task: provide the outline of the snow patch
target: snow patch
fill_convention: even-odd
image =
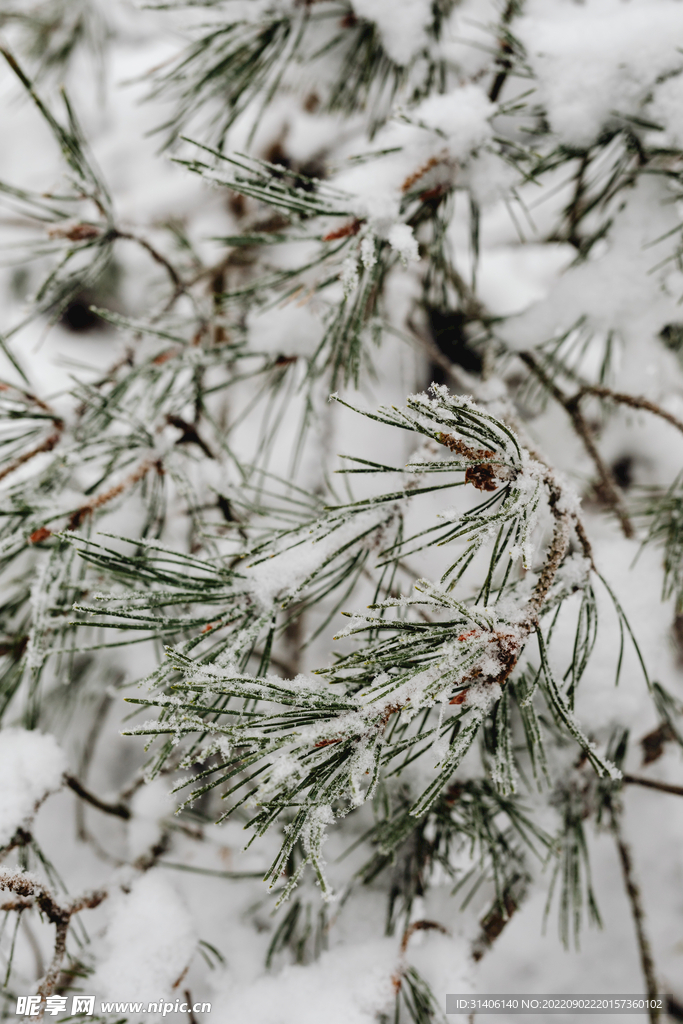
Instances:
[[[413,234],[413,230],[409,225],[401,223],[393,225],[388,234],[388,240],[392,248],[399,254],[404,265],[409,261],[419,261],[420,257],[417,242]]]
[[[383,0],[353,0],[353,8],[359,17],[375,23],[382,39],[383,45],[388,55],[395,63],[403,66],[407,65],[415,54],[427,45],[426,29],[433,19],[431,0],[392,0],[391,4]]]
[[[251,1024],[324,1024],[375,1024],[381,1014],[390,1012],[395,994],[391,979],[397,965],[396,940],[384,939],[340,947],[324,952],[316,962],[307,966],[288,966],[277,976],[263,975],[247,987],[238,986],[238,979],[216,1000],[221,1009],[218,1024],[246,1020]]]
[[[638,0],[625,4],[622,0],[591,0],[579,5],[560,0],[534,0],[526,6],[525,16],[515,22],[515,33],[526,48],[529,61],[539,83],[539,97],[546,107],[552,128],[564,143],[581,147],[589,145],[606,125],[624,116],[637,116],[657,79],[683,66],[680,43],[683,26],[683,6],[676,0]]]
[[[108,951],[100,963],[96,973],[98,986],[107,998],[155,1001],[167,995],[186,969],[192,956],[196,940],[190,915],[171,884],[156,871],[150,871],[136,880],[128,894],[123,895],[114,903],[106,936]]]
[[[2,781],[0,792],[0,846],[6,845],[20,826],[28,824],[38,804],[51,792],[58,790],[62,783],[62,777],[67,767],[66,757],[53,736],[36,731],[29,731],[19,728],[10,728],[0,731],[0,777]]]

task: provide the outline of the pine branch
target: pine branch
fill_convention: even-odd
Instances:
[[[36,316],[52,325],[80,303],[123,334],[109,370],[79,368],[52,408],[27,390],[2,386],[0,563],[5,571],[0,612],[0,710],[12,721],[57,730],[120,676],[100,670],[113,647],[167,650],[128,702],[127,732],[149,741],[149,762],[118,797],[106,801],[88,789],[86,774],[106,707],[102,702],[77,774],[64,779],[77,797],[78,833],[107,862],[121,865],[85,826],[85,807],[129,822],[145,780],[172,775],[184,807],[200,802],[134,861],[134,872],[158,866],[244,882],[256,872],[186,864],[171,839],[209,839],[208,823],[233,815],[255,841],[275,828],[282,843],[264,874],[283,910],[268,947],[267,968],[285,956],[302,963],[319,955],[334,922],[306,890],[312,880],[331,899],[323,854],[326,829],[354,833],[342,820],[372,801],[371,827],[352,836],[361,866],[343,886],[343,901],[363,901],[365,884],[387,893],[387,931],[403,935],[395,978],[395,1024],[440,1021],[438,1001],[407,956],[412,935],[443,926],[420,918],[419,901],[444,873],[466,909],[487,900],[470,952],[475,961],[492,947],[532,885],[531,858],[552,859],[562,939],[577,938],[584,915],[600,920],[588,856],[588,827],[609,809],[649,991],[656,981],[630,855],[620,830],[619,783],[683,795],[683,788],[625,774],[598,717],[585,729],[575,713],[577,686],[590,687],[602,581],[616,612],[613,657],[617,682],[629,636],[661,723],[650,747],[680,737],[678,701],[652,680],[618,596],[599,575],[577,494],[529,444],[512,411],[515,354],[494,336],[497,322],[477,291],[477,267],[489,239],[486,188],[503,197],[513,220],[533,189],[542,200],[561,184],[572,194],[543,241],[571,242],[580,262],[625,219],[644,173],[675,179],[681,152],[657,143],[658,127],[635,112],[611,113],[587,143],[568,144],[537,64],[515,36],[518,0],[504,4],[473,74],[452,26],[461,16],[449,0],[414,6],[427,12],[402,65],[392,56],[402,25],[361,17],[346,0],[252,10],[241,22],[221,0],[188,0],[211,10],[184,50],[153,73],[151,94],[176,103],[161,132],[194,148],[176,153],[178,167],[221,189],[213,239],[196,237],[205,222],[192,205],[165,218],[173,251],[136,226],[122,226],[66,95],[57,115],[36,85],[44,68],[66,68],[87,38],[97,47],[97,25],[80,0],[2,14],[34,42],[39,71],[29,74],[7,49],[3,55],[60,146],[69,180],[62,196],[0,183],[0,195],[21,238],[10,255],[35,290],[29,315],[0,338],[11,361],[10,341]],[[613,367],[612,323],[603,344],[578,300],[574,327],[522,356],[529,412],[550,399],[563,407],[626,537],[636,523],[585,416],[587,398],[647,412],[683,431],[683,423],[654,402],[603,387]],[[392,435],[384,450],[344,457],[338,476],[326,480],[330,441],[346,423],[322,398],[338,384],[358,386],[402,360],[396,341],[410,340],[462,395],[441,388],[367,415]],[[13,891],[3,908],[17,916],[36,906],[55,927],[55,949],[40,992],[57,991],[91,968],[89,945],[70,971],[63,970],[78,912],[114,891],[116,880],[79,899],[57,898],[56,872],[24,827],[8,844],[21,865],[40,864],[48,881],[29,894]],[[682,482],[648,496],[649,539],[664,544],[664,593],[681,599]],[[121,240],[136,243],[154,289],[137,280],[135,294],[160,296],[134,318],[101,307],[124,309],[132,272]],[[308,306],[317,341],[280,327],[300,303]],[[315,672],[301,673],[341,611],[348,617]],[[450,248],[466,219],[472,278]],[[562,819],[555,839],[538,825],[549,806]],[[120,297],[105,290],[106,268],[124,271]],[[332,113],[339,131],[316,134],[316,116]],[[669,81],[666,71],[642,100],[644,113]],[[674,350],[680,340],[675,322],[659,335]],[[421,258],[402,280],[400,262]],[[598,360],[595,386],[582,376]],[[417,448],[402,465],[403,440]],[[94,535],[97,526],[132,536]],[[110,528],[107,517],[136,515]]]
[[[221,645],[217,652],[197,661],[188,657],[193,648],[216,629],[216,614],[198,637],[172,652],[173,662],[186,678],[173,685],[178,697],[129,698],[133,703],[160,709],[159,722],[131,729],[133,734],[224,737],[233,752],[217,766],[211,766],[179,785],[193,784],[187,804],[227,782],[226,796],[248,788],[223,818],[251,799],[259,809],[251,824],[259,836],[290,807],[295,810],[284,844],[265,878],[274,882],[298,841],[325,887],[320,851],[325,824],[373,795],[391,760],[403,754],[396,772],[450,732],[451,737],[432,783],[411,803],[406,821],[422,818],[433,806],[480,730],[484,716],[470,696],[488,692],[495,702],[515,669],[530,635],[538,633],[545,691],[553,712],[599,774],[613,775],[613,767],[597,753],[582,732],[551,673],[539,625],[565,557],[578,512],[549,468],[529,462],[509,428],[466,400],[451,398],[445,389],[435,387],[433,401],[418,395],[409,400],[407,411],[384,409],[371,417],[434,440],[450,453],[438,461],[410,463],[410,472],[458,472],[475,488],[506,493],[500,512],[482,512],[492,506],[488,497],[477,513],[466,513],[454,535],[482,535],[505,510],[507,540],[495,543],[493,567],[514,538],[522,542],[524,526],[544,496],[555,523],[554,535],[530,594],[509,625],[484,604],[466,604],[451,596],[452,588],[419,580],[420,597],[397,602],[405,607],[426,603],[450,615],[450,619],[385,619],[368,616],[348,631],[353,636],[369,630],[376,638],[321,673],[342,691],[300,687],[261,673],[256,676],[224,668],[216,653],[229,648],[232,665],[237,665],[247,638],[249,651],[263,628],[273,629],[268,615],[259,621],[249,603],[237,612],[249,591],[238,578],[234,609],[226,608],[221,619],[250,629]],[[382,509],[398,501],[414,500],[433,487],[413,488],[330,508],[326,517],[280,533],[254,550],[247,571],[297,548],[314,533],[318,542],[332,542],[330,552],[304,581],[290,584],[285,603],[306,597],[307,589],[355,544],[392,521]],[[150,592],[143,590],[138,604],[108,605],[112,625],[175,630],[196,625],[207,618],[160,620],[141,611],[150,605]],[[443,703],[446,694],[458,717],[412,735],[410,723],[417,711]],[[98,552],[98,546],[88,541],[81,550],[97,565],[124,568],[125,561]],[[215,711],[217,698],[237,698],[249,712]],[[394,715],[404,723],[390,731],[401,739],[388,745],[384,737]],[[146,559],[124,569],[132,578],[153,565]],[[171,601],[169,574],[159,595],[161,605]],[[373,605],[382,611],[398,607],[394,598]],[[291,710],[260,710],[263,699]],[[361,764],[370,776],[365,791],[359,787]],[[172,583],[188,595],[187,574]],[[209,592],[203,583],[196,595],[206,602]],[[373,465],[372,472],[396,472],[392,468]],[[527,473],[527,484],[515,487],[516,479]],[[216,591],[218,601],[229,597],[224,590]],[[281,764],[290,763],[288,775],[282,776]],[[400,559],[400,546],[391,557]]]

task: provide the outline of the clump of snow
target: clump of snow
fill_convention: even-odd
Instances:
[[[501,686],[497,682],[484,681],[475,683],[468,688],[465,703],[467,707],[477,709],[483,717],[500,698],[502,694]],[[493,658],[483,659],[482,666],[482,672],[489,674],[495,671],[500,671],[500,663]]]
[[[473,971],[470,947],[466,937],[459,935],[447,935],[435,930],[425,931],[416,932],[411,936],[407,954],[408,963],[419,971],[422,978],[429,984],[432,991],[440,1002],[445,1003],[445,994],[449,992],[465,994],[473,990]],[[450,927],[457,923],[456,914],[444,918],[443,911],[439,906],[437,920],[446,921]],[[467,1018],[458,1015],[450,1018],[455,1023]]]
[[[360,220],[366,220],[381,237],[385,237],[387,229],[399,218],[402,183],[411,172],[413,162],[401,154],[392,154],[393,159],[379,158],[368,164],[350,167],[342,171],[335,177],[333,182],[336,187],[352,196],[350,208]],[[402,145],[400,141],[390,141],[406,126],[400,126],[387,137],[386,129],[377,135],[378,143],[377,148],[391,148]]]
[[[577,516],[581,510],[581,499],[576,489],[564,474],[555,470],[555,479],[560,488],[560,494],[556,503],[556,507],[559,512]]]
[[[6,845],[19,827],[28,823],[33,815],[38,804],[50,793],[60,788],[67,764],[65,755],[52,735],[16,728],[10,728],[0,731],[0,777],[2,781],[0,792],[0,846]]]
[[[473,154],[464,171],[462,182],[466,183],[471,196],[483,207],[489,206],[495,202],[508,197],[513,187],[519,184],[519,173],[512,165],[501,160],[498,154],[485,147]],[[533,277],[527,285],[525,275],[519,273],[518,277],[525,287],[534,287]],[[542,247],[547,251],[552,251],[551,245]]]
[[[533,304],[543,300],[560,276],[575,259],[576,250],[567,244],[549,243],[539,244],[527,243],[482,248],[477,267],[477,291],[484,305],[494,314],[504,316],[519,314]],[[468,179],[470,190],[481,205],[501,194],[507,194],[513,181],[508,165],[502,165],[506,170],[502,176],[497,173],[501,167],[501,159],[484,150],[469,169]]]
[[[369,794],[364,790],[363,783],[368,781],[374,766],[374,751],[371,745],[361,744],[353,757],[349,772],[352,807],[360,806],[367,798]]]
[[[384,0],[353,0],[353,7],[357,16],[375,23],[379,31],[383,45],[389,57],[398,65],[407,65],[414,55],[427,44],[426,29],[433,19],[431,0],[393,0],[389,4]]]
[[[318,805],[309,812],[306,822],[302,830],[302,844],[306,853],[311,859],[315,866],[318,877],[317,883],[320,887],[322,896],[325,901],[330,902],[337,897],[330,887],[324,872],[325,863],[321,855],[322,847],[326,840],[326,827],[334,823],[335,819],[334,813],[329,805]]]
[[[97,967],[96,978],[100,990],[107,998],[155,1001],[166,996],[187,968],[194,950],[196,939],[190,915],[169,881],[158,871],[150,871],[135,880],[129,893],[121,895],[114,903],[106,935],[108,950]]]
[[[360,942],[326,951],[316,962],[307,966],[288,966],[278,975],[263,975],[248,986],[241,986],[238,979],[219,994],[220,1017],[218,1024],[241,1021],[251,1024],[320,1024],[375,1024],[380,1014],[389,1012],[393,1006],[394,994],[392,978],[397,966],[397,943],[395,939],[384,939],[372,942]]]
[[[456,170],[463,184],[462,171],[474,153],[481,154],[493,135],[490,120],[496,109],[479,85],[470,84],[456,87],[447,93],[429,97],[416,106],[401,112],[404,116],[388,124],[378,132],[373,143],[378,158],[342,171],[334,180],[335,186],[353,196],[352,209],[358,218],[367,221],[380,237],[387,238],[399,218],[402,197],[408,188],[429,189],[442,184],[451,184]],[[392,150],[389,158],[379,155]],[[494,194],[499,190],[496,183]]]
[[[529,61],[539,83],[539,97],[546,108],[551,126],[565,144],[588,146],[607,124],[622,115],[637,116],[652,87],[661,76],[683,67],[679,43],[683,28],[683,8],[677,0],[592,0],[578,5],[564,0],[532,0],[525,8],[525,16],[515,22],[515,33],[526,48]]]
[[[649,343],[665,324],[677,322],[680,317],[679,295],[682,278],[665,263],[675,243],[670,236],[680,225],[668,186],[650,176],[641,176],[634,187],[625,193],[602,250],[596,249],[594,257],[569,267],[550,289],[546,299],[532,306],[530,310],[507,322],[502,331],[506,340],[516,348],[526,349],[572,330],[581,316],[585,330],[604,336],[616,332],[626,344]]]
[[[263,803],[271,798],[278,792],[287,787],[291,786],[302,778],[304,773],[304,768],[299,758],[293,754],[286,751],[277,756],[272,767],[268,772],[265,780],[259,784],[257,796],[250,805],[257,806],[257,803]]]
[[[482,89],[473,83],[455,88],[449,93],[432,95],[419,104],[411,113],[411,119],[430,128],[448,140],[451,155],[461,158],[491,139],[492,131],[489,120],[495,112],[496,108]]]
[[[419,261],[420,258],[418,249],[418,245],[413,233],[413,229],[409,225],[401,223],[393,225],[389,231],[388,236],[388,240],[392,248],[399,254],[404,265],[409,261]]]

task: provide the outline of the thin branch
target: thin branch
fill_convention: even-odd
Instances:
[[[37,991],[44,999],[54,991],[66,951],[66,939],[71,915],[74,911],[70,906],[59,903],[50,890],[34,879],[18,871],[4,869],[0,874],[0,888],[13,892],[20,900],[13,908],[20,912],[35,905],[56,928],[55,943],[53,956],[47,971],[40,984]],[[11,909],[6,905],[5,909]]]
[[[146,459],[137,468],[122,481],[78,508],[70,516],[68,528],[72,530],[78,528],[86,517],[90,516],[94,511],[106,504],[144,478],[149,471],[154,468],[161,472],[161,464],[159,459]]]
[[[185,989],[184,994],[188,1008],[188,1014],[189,1024],[199,1024],[198,1020],[193,1011],[193,1003],[191,994],[189,989]]]
[[[61,437],[61,423],[59,428],[52,433],[39,444],[33,448],[23,453],[7,465],[0,470],[0,481],[6,477],[39,454],[51,451],[59,441]]]
[[[91,805],[104,813],[119,817],[125,820],[129,820],[131,816],[131,811],[126,805],[120,802],[115,804],[104,801],[92,793],[83,786],[78,779],[70,775],[65,775],[65,783],[82,799]]]
[[[570,540],[572,523],[578,518],[574,514],[564,508],[561,501],[562,491],[551,470],[546,470],[544,477],[545,482],[549,490],[549,505],[555,521],[552,541],[544,565],[527,606],[528,614],[536,621],[544,600],[553,582],[567,550]]]
[[[419,341],[420,345],[425,351],[430,362],[440,368],[447,376],[457,390],[469,393],[476,391],[475,383],[467,372],[449,360],[443,353],[426,331],[421,328],[411,316],[408,321],[408,326]],[[400,335],[410,342],[412,338],[408,335]]]
[[[14,391],[21,395],[23,399],[36,405],[51,416],[56,425],[58,421],[61,422],[47,403],[35,394],[5,380],[0,380],[0,390],[9,390]]]
[[[392,984],[396,993],[401,989],[403,977],[406,969],[405,960],[408,945],[412,936],[419,931],[437,931],[446,935],[450,935],[449,930],[437,921],[423,919],[412,922],[405,930],[401,942],[399,954],[399,965],[397,970],[392,976]]]
[[[621,826],[620,813],[610,801],[611,826],[617,846],[625,886],[630,905],[635,927],[642,969],[650,1005],[648,1013],[651,1024],[657,1024],[660,1018],[659,1010],[657,1006],[658,990],[650,942],[645,931],[644,912],[640,890],[634,879],[632,858],[630,849],[624,838]]]
[[[60,974],[63,961],[66,954],[66,944],[71,914],[67,914],[62,921],[55,922],[56,926],[55,942],[53,954],[51,961],[41,983],[36,992],[45,999],[52,994],[55,988]]]
[[[0,848],[0,861],[16,848],[25,846],[31,843],[32,837],[30,833],[24,829],[20,827],[16,831],[12,837],[6,845]]]
[[[472,947],[472,959],[477,964],[491,948],[519,908],[526,895],[526,882],[522,879],[518,879],[519,884],[514,893],[508,888],[490,911],[479,921],[481,930]]]
[[[405,955],[411,937],[418,931],[436,930],[445,935],[449,935],[448,929],[438,922],[430,920],[422,920],[413,921],[405,930],[401,941],[400,952],[401,956]]]
[[[169,260],[165,257],[145,239],[133,233],[121,231],[117,229],[113,229],[111,237],[120,239],[133,241],[145,249],[154,260],[165,269],[174,287],[174,298],[186,291],[187,286]]]
[[[548,391],[570,416],[575,430],[592,460],[598,473],[602,493],[616,514],[625,536],[631,539],[634,535],[634,528],[613,474],[602,458],[593,439],[590,429],[579,407],[581,392],[573,396],[567,396],[547,374],[533,355],[528,352],[519,352],[519,357],[529,368]]]
[[[655,403],[641,396],[636,396],[625,393],[615,392],[610,389],[600,386],[588,385],[581,388],[575,398],[578,400],[585,395],[593,395],[622,404],[634,409],[647,411],[663,419],[683,433],[683,421],[672,415]]]
[[[181,444],[194,444],[198,446],[208,458],[215,459],[215,455],[199,434],[196,426],[188,422],[180,416],[168,414],[166,417],[167,422],[182,432],[181,436],[176,443]]]
[[[683,786],[678,786],[664,782],[627,774],[623,774],[623,782],[627,784],[633,784],[671,794],[681,796],[683,796]]]

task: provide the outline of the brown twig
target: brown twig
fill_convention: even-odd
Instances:
[[[627,784],[633,784],[674,795],[683,796],[683,786],[679,786],[667,783],[662,781],[645,778],[628,774],[623,774],[623,782]]]
[[[74,511],[70,516],[68,529],[72,530],[78,528],[87,517],[144,478],[149,471],[155,467],[160,473],[162,469],[159,459],[146,459],[134,471],[118,484],[101,493]]]
[[[490,949],[506,927],[512,917],[517,911],[526,893],[526,882],[521,878],[516,878],[515,892],[510,885],[487,914],[480,921],[481,931],[474,943],[472,949],[472,958],[477,964]]]
[[[55,941],[53,955],[50,963],[41,983],[38,987],[37,993],[45,999],[52,994],[55,988],[60,974],[63,961],[66,954],[66,944],[71,914],[66,912],[62,920],[54,921],[56,928]]]
[[[135,242],[147,251],[154,260],[165,269],[174,287],[174,298],[186,291],[187,286],[169,260],[165,257],[145,239],[133,233],[121,231],[117,229],[112,229],[111,236],[116,239],[129,240]]]
[[[198,1020],[194,1013],[193,1008],[192,996],[189,989],[185,989],[184,992],[185,999],[188,1006],[188,1012],[189,1024],[199,1024]]]
[[[24,847],[31,843],[32,837],[30,833],[26,829],[19,827],[6,845],[0,848],[0,860],[4,859],[8,854],[18,847]]]
[[[623,836],[619,810],[610,802],[611,825],[617,846],[623,878],[634,922],[643,974],[650,1006],[648,1013],[651,1024],[655,1024],[661,1019],[657,1005],[658,989],[650,943],[645,930],[645,919],[640,890],[634,879],[631,851]]]
[[[450,935],[449,931],[437,921],[423,919],[413,922],[405,929],[400,946],[399,957],[399,965],[391,980],[394,988],[397,994],[401,988],[403,976],[405,969],[404,960],[408,945],[412,936],[419,931],[438,931],[443,934]]]
[[[85,788],[78,779],[70,775],[65,775],[65,783],[82,799],[102,812],[119,817],[125,820],[129,820],[131,816],[131,812],[127,805],[121,802],[115,803],[109,803],[102,800]]]
[[[54,951],[51,961],[37,991],[44,999],[54,991],[66,951],[66,940],[71,917],[82,909],[96,907],[109,895],[105,889],[86,894],[67,904],[60,903],[49,889],[33,878],[18,871],[12,872],[5,870],[0,875],[0,888],[10,891],[18,898],[16,909],[20,912],[35,905],[40,911],[56,928]]]
[[[581,388],[576,397],[577,400],[586,395],[593,395],[622,404],[634,409],[647,411],[663,419],[683,433],[683,421],[668,412],[655,403],[641,396],[636,396],[626,393],[615,392],[608,388],[600,386],[586,385]]]
[[[20,871],[0,868],[0,888],[13,893],[15,899],[3,905],[0,909],[13,910],[21,913],[35,906],[48,921],[55,925],[55,942],[51,962],[36,991],[42,998],[40,1010],[36,1019],[41,1020],[44,1014],[46,998],[54,992],[62,972],[62,965],[67,952],[66,943],[72,917],[85,909],[94,909],[110,896],[110,890],[106,888],[89,891],[65,903],[60,902],[48,887],[35,878]],[[152,847],[133,862],[132,866],[136,871],[145,872],[156,864],[169,845],[169,835],[166,830]],[[108,805],[89,794],[87,798],[103,811]],[[107,813],[122,814],[110,806]]]
[[[553,536],[547,556],[527,607],[531,616],[536,618],[540,612],[543,603],[554,580],[568,547],[571,534],[571,527],[578,521],[578,517],[563,506],[561,502],[562,492],[551,470],[545,469],[544,480],[549,491],[549,506],[555,520]]]
[[[436,930],[443,934],[448,935],[448,929],[436,921],[423,919],[411,923],[404,932],[401,943],[400,950],[401,955],[405,954],[411,937],[418,931]]]
[[[631,539],[634,535],[634,528],[613,474],[603,459],[593,439],[589,426],[580,409],[581,391],[573,396],[566,395],[541,367],[535,356],[528,352],[519,352],[519,357],[529,368],[548,391],[570,416],[575,430],[592,460],[598,473],[601,492],[616,514],[625,536]]]
[[[7,465],[0,470],[0,481],[6,477],[39,454],[50,451],[54,448],[61,438],[62,426],[60,422],[58,428],[40,443],[33,448],[23,453]]]
[[[17,392],[26,400],[36,405],[45,412],[48,413],[55,423],[58,421],[59,417],[55,416],[53,411],[47,403],[33,393],[20,387],[15,384],[11,384],[4,380],[0,380],[0,390],[4,391],[8,390]]]
[[[177,444],[194,444],[198,446],[208,458],[215,459],[215,455],[205,441],[201,438],[195,425],[188,422],[181,417],[176,415],[167,415],[166,419],[169,424],[182,432]]]
[[[601,492],[616,513],[626,537],[634,537],[634,530],[630,517],[624,503],[614,475],[602,458],[596,445],[587,422],[580,409],[581,400],[585,397],[591,395],[618,403],[633,409],[647,411],[667,422],[683,433],[683,421],[668,412],[655,403],[643,397],[614,391],[606,387],[595,385],[584,385],[572,396],[567,395],[549,376],[542,368],[535,356],[528,352],[520,352],[519,356],[558,403],[561,404],[571,418],[574,428],[595,466],[599,475]]]

